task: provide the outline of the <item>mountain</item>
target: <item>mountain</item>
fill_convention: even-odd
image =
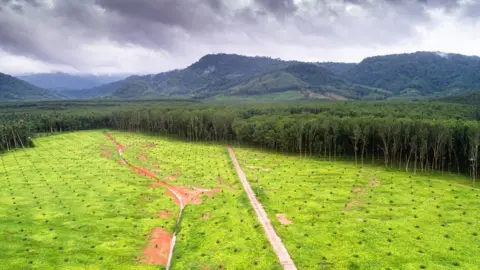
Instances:
[[[121,81],[82,91],[77,91],[75,97],[105,97],[128,98],[147,98],[159,96],[183,96],[200,99],[244,95],[248,96],[261,95],[291,91],[296,92],[299,98],[314,98],[331,99],[358,98],[375,92],[381,98],[385,98],[389,94],[382,90],[352,84],[336,75],[354,66],[354,64],[342,63],[304,63],[296,61],[286,61],[264,57],[250,57],[232,54],[211,54],[203,57],[185,69],[150,75],[129,77]],[[371,98],[378,98],[373,94]]]
[[[63,98],[63,96],[53,91],[37,87],[14,77],[6,74],[0,73],[0,101],[30,100],[58,99]]]
[[[368,100],[403,99],[435,99],[480,89],[480,57],[436,52],[418,52],[406,54],[398,54],[370,57],[358,63],[346,63],[324,62],[308,63],[296,61],[286,61],[265,57],[251,57],[233,54],[208,54],[186,68],[156,74],[131,76],[122,80],[84,89],[74,89],[64,90],[60,93],[71,98],[135,98],[180,97],[202,99],[240,100],[245,99],[357,99]]]
[[[370,57],[365,59],[342,74],[343,78],[352,82],[373,87],[385,89],[393,93],[394,97],[399,98],[411,98],[439,96],[449,95],[475,89],[480,89],[480,58],[475,56],[468,56],[456,54],[451,54],[435,52],[417,52],[409,54],[400,54]]]
[[[344,80],[325,68],[312,63],[297,63],[286,67],[254,78],[231,88],[223,95],[243,96],[250,96],[261,95],[291,91],[297,91],[302,98],[313,99],[383,99],[390,95],[388,92],[381,89],[376,89],[360,85],[356,85]]]
[[[350,69],[356,66],[358,64],[354,63],[350,63],[332,62],[317,62],[319,63],[315,63],[319,66],[321,66],[328,70],[334,74],[338,76],[340,76],[347,72]]]
[[[66,90],[74,90],[91,88],[116,81],[123,79],[125,77],[119,76],[110,76],[102,75],[104,76],[88,75],[74,75],[63,73],[41,73],[37,74],[18,76],[18,78],[30,83],[34,85],[42,88],[61,91]]]

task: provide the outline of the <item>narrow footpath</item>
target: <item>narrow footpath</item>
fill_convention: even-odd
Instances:
[[[247,179],[245,174],[241,168],[231,147],[227,145],[227,150],[229,154],[233,164],[236,170],[241,182],[256,213],[258,219],[262,225],[268,239],[283,268],[284,269],[293,270],[297,269],[281,239],[277,234],[273,227],[269,218],[262,205],[258,200],[255,195]]]
[[[169,247],[162,247],[169,251],[168,258],[166,265],[166,269],[169,270],[171,266],[172,256],[176,241],[176,237],[178,228],[185,205],[184,201],[182,197],[181,193],[172,186],[158,178],[155,174],[151,172],[144,168],[139,167],[130,163],[123,157],[126,147],[118,142],[109,132],[105,133],[107,138],[115,144],[119,154],[120,159],[127,165],[132,169],[143,174],[147,177],[151,178],[157,181],[156,183],[161,186],[164,186],[177,202],[180,208],[179,210],[179,214],[176,221],[176,225],[173,234],[171,242]]]

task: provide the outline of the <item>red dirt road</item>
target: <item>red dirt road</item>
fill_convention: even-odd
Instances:
[[[188,204],[198,204],[202,203],[201,197],[204,195],[210,197],[214,194],[220,191],[220,189],[197,189],[199,188],[190,189],[180,186],[171,186],[165,181],[159,178],[152,172],[145,168],[134,165],[123,158],[123,154],[126,149],[126,147],[118,142],[108,131],[106,134],[107,138],[115,144],[120,156],[122,163],[128,166],[139,174],[155,180],[156,181],[150,184],[154,187],[159,186],[167,188],[167,192],[179,206],[179,215],[177,219],[177,224],[179,223],[184,207]],[[143,263],[158,265],[165,265],[169,270],[169,265],[175,243],[176,236],[174,231],[173,235],[166,231],[161,227],[157,227],[152,232],[150,243],[150,246],[144,249],[144,256],[142,260]],[[168,214],[160,212],[160,217],[167,218]],[[170,179],[177,177],[168,175],[166,178]],[[181,171],[176,171],[175,174],[180,175]],[[155,144],[151,144],[147,145],[152,148]]]
[[[263,228],[269,241],[273,248],[275,253],[281,264],[284,269],[293,270],[297,269],[281,239],[277,234],[273,227],[269,218],[262,205],[258,200],[255,195],[247,179],[245,174],[241,168],[231,147],[227,145],[227,149],[233,164],[235,168],[246,193],[247,193],[248,197]]]
[[[169,256],[171,249],[172,235],[161,227],[157,227],[152,230],[150,242],[149,241],[150,246],[144,249],[144,256],[141,262],[147,264],[160,265],[168,265]]]

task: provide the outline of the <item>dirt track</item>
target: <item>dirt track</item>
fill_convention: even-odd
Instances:
[[[254,209],[258,219],[262,225],[267,237],[275,252],[284,270],[285,269],[297,269],[287,250],[282,241],[274,229],[269,218],[262,205],[258,200],[255,195],[244,173],[239,164],[231,147],[227,145],[227,149],[233,164],[235,168],[246,193]]]

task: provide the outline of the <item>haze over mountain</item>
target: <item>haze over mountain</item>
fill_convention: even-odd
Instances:
[[[0,73],[0,101],[30,100],[60,99],[64,98],[63,96],[50,90],[40,88],[23,81],[12,76],[6,74]]]
[[[43,88],[60,91],[65,90],[74,90],[90,88],[120,80],[124,78],[124,76],[114,75],[92,75],[88,74],[82,75],[75,75],[64,73],[59,72],[55,73],[43,73],[17,76],[18,78],[30,83],[36,86]]]

